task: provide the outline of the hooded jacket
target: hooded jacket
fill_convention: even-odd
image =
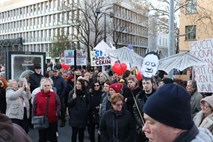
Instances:
[[[11,121],[7,116],[0,113],[0,142],[18,142],[16,141],[23,142],[32,142],[28,135],[25,132],[21,127],[17,125],[12,123]]]

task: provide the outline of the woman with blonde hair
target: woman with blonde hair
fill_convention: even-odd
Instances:
[[[52,86],[52,81],[48,78],[43,78],[41,84],[41,91],[36,94],[33,103],[33,116],[42,116],[47,115],[49,124],[49,127],[45,129],[40,129],[38,130],[39,134],[39,142],[47,142],[47,139],[49,136],[50,142],[57,142],[57,135],[56,137],[57,127],[58,115],[60,112],[60,106],[61,106],[59,98],[52,90],[51,92]]]

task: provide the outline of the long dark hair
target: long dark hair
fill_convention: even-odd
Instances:
[[[94,81],[92,85],[92,89],[91,87],[92,91],[92,92],[97,91],[93,88],[95,88],[95,84],[97,84],[98,82],[99,86],[100,86],[98,91],[101,91],[102,89],[101,83],[98,81]]]
[[[82,88],[80,89],[85,90],[86,89],[85,85],[85,81],[82,79],[78,79],[77,82],[78,80],[81,84]]]

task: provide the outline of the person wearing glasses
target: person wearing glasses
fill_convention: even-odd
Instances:
[[[131,114],[128,110],[123,107],[124,101],[124,96],[119,93],[113,93],[111,97],[111,101],[112,109],[111,109],[104,113],[103,117],[101,118],[100,125],[101,138],[101,142],[132,142],[134,141],[135,129],[135,125],[134,120]]]
[[[57,138],[56,134],[57,130],[57,126],[58,116],[60,112],[60,108],[61,106],[59,97],[51,90],[52,88],[52,83],[51,79],[47,78],[43,78],[41,82],[40,81],[41,87],[39,88],[41,88],[40,92],[37,93],[33,101],[33,116],[43,116],[47,114],[49,123],[49,127],[45,129],[38,129],[39,137],[39,142],[47,142],[49,137],[50,142],[57,142]],[[47,110],[47,106],[48,104],[48,108]],[[49,101],[48,99],[49,97]]]
[[[212,134],[213,132],[213,96],[210,96],[206,97],[202,99],[200,105],[201,103],[201,111],[200,111],[194,116],[193,120],[196,126],[201,127],[203,127],[209,129]]]
[[[99,107],[101,103],[102,97],[102,89],[101,85],[99,81],[95,81],[92,85],[91,90],[89,93],[88,98],[89,98],[89,102],[90,106],[89,113],[88,128],[89,138],[91,142],[95,142],[96,141],[95,138],[95,128],[98,128],[99,126]]]

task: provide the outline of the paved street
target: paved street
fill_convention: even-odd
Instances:
[[[71,128],[68,124],[68,122],[67,122],[65,127],[61,128],[59,126],[59,133],[58,142],[71,142]],[[31,138],[33,141],[34,142],[38,142],[38,137],[39,139],[38,135],[38,131],[34,129],[30,130],[29,134]],[[87,130],[85,130],[85,141],[83,142],[89,142],[89,140]],[[59,123],[60,125],[60,122]]]

